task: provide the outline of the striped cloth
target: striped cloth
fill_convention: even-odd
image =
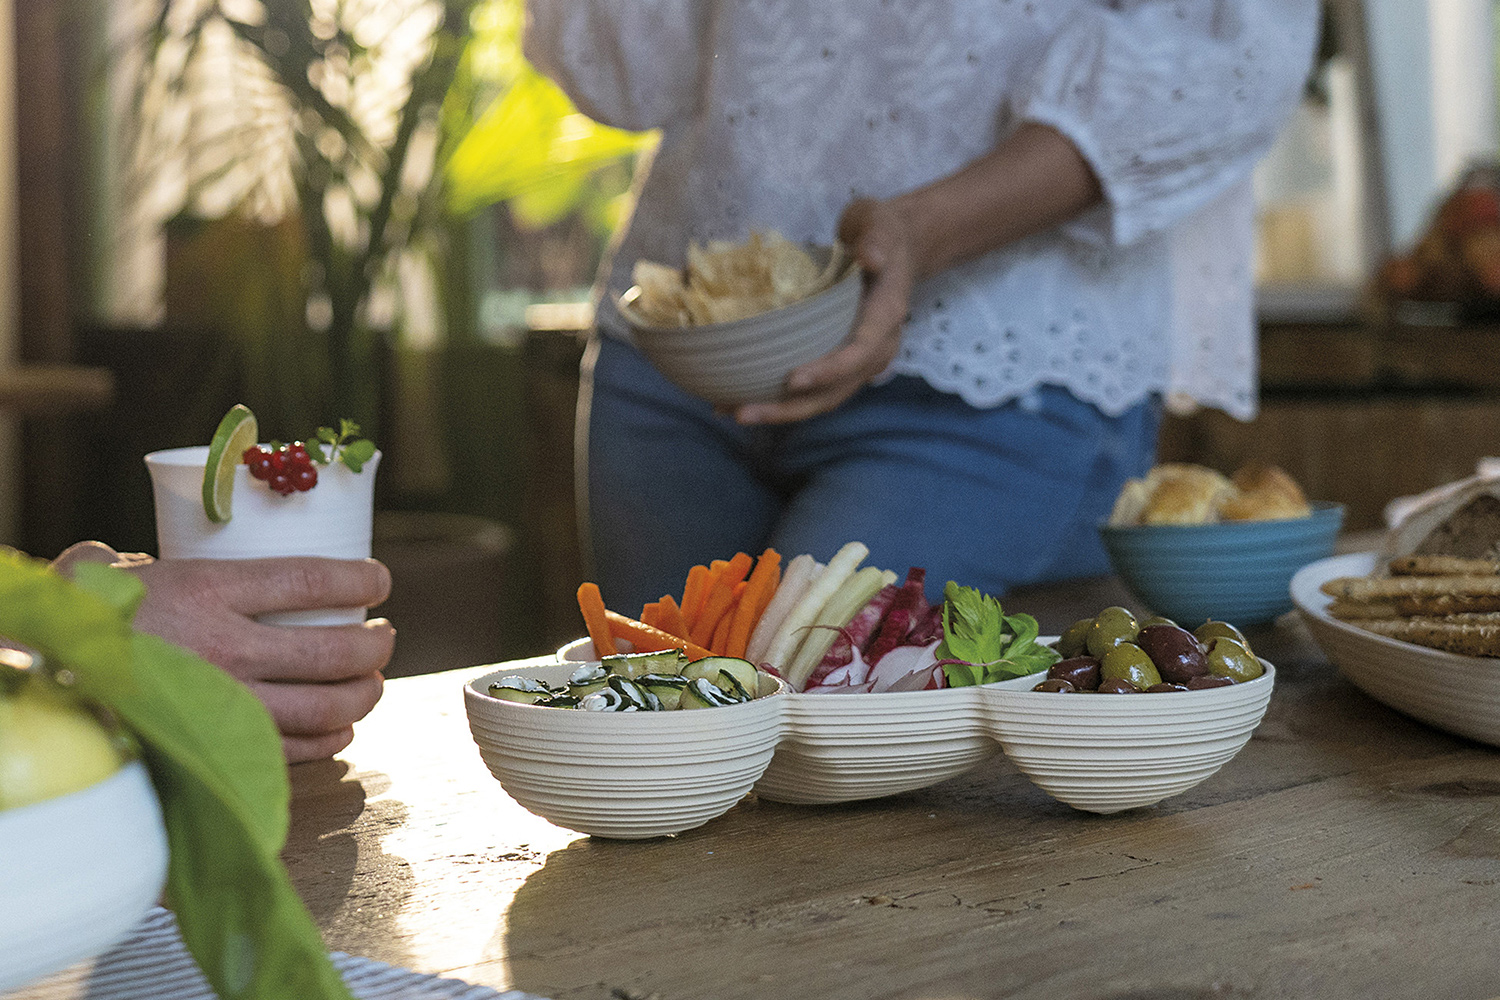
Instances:
[[[181,940],[173,913],[160,907],[153,909],[136,929],[103,956],[3,996],[0,1000],[218,1000]],[[503,992],[453,979],[418,973],[335,951],[330,957],[357,1000],[545,1000],[534,995],[514,990]]]

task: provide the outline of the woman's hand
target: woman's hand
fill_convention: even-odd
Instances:
[[[864,269],[866,284],[854,330],[848,342],[836,350],[797,369],[789,375],[785,395],[774,403],[745,404],[733,413],[740,424],[773,424],[797,421],[833,410],[886,369],[897,353],[915,279],[912,230],[906,218],[889,202],[862,199],[849,204],[839,222],[839,237]]]
[[[307,557],[242,560],[156,560],[137,554],[121,555],[98,543],[79,543],[54,562],[63,573],[80,560],[109,562],[135,573],[146,586],[146,595],[135,615],[134,627],[189,649],[243,682],[267,706],[281,733],[288,762],[326,758],[343,749],[353,738],[353,725],[373,708],[383,692],[382,670],[392,655],[395,631],[384,618],[353,625],[284,627],[259,623],[254,617],[266,612],[379,605],[390,593],[390,571],[374,560],[341,560]]]

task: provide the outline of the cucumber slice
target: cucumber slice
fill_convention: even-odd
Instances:
[[[533,679],[517,676],[508,676],[488,685],[488,693],[493,697],[509,701],[527,704],[536,704],[556,694],[546,685]]]
[[[662,710],[670,711],[678,708],[682,692],[688,683],[688,679],[678,674],[648,674],[638,678],[635,683],[643,690],[657,698]]]
[[[631,680],[649,673],[669,674],[681,672],[681,668],[687,661],[685,653],[679,649],[653,652],[621,654],[604,658],[601,662],[604,669],[612,674],[624,677]]]
[[[708,679],[700,677],[692,680],[686,685],[678,704],[679,709],[697,709],[719,707],[737,703],[737,698],[726,693]]]

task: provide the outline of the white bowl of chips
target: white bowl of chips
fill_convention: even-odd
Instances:
[[[745,244],[710,243],[707,248],[689,246],[687,265],[683,270],[647,261],[638,262],[634,271],[635,285],[616,299],[618,310],[632,328],[636,346],[668,379],[689,393],[721,407],[776,400],[782,394],[787,375],[796,368],[833,351],[845,341],[854,327],[862,292],[862,272],[841,246],[804,248],[778,236],[754,234]]]

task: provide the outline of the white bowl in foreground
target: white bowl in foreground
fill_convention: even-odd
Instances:
[[[761,695],[753,701],[709,709],[624,713],[541,707],[493,698],[487,685],[514,672],[498,670],[468,683],[464,692],[471,733],[487,766],[509,795],[528,810],[557,825],[591,835],[623,839],[641,839],[682,833],[725,813],[744,797],[768,766],[782,733],[785,686],[766,676]],[[577,666],[561,663],[527,669],[520,674],[554,685],[562,685]]]
[[[1323,583],[1341,576],[1366,576],[1376,568],[1378,554],[1366,552],[1335,556],[1308,565],[1295,574],[1291,583],[1292,597],[1313,638],[1341,673],[1369,696],[1416,719],[1458,735],[1500,747],[1500,659],[1465,656],[1381,636],[1330,616],[1326,609],[1333,599],[1319,590]]]
[[[132,761],[110,777],[78,792],[0,813],[0,857],[4,870],[0,891],[0,993],[102,953],[136,926],[158,899],[165,882],[168,848],[157,797],[143,764]]]
[[[1106,814],[1154,804],[1192,788],[1216,772],[1243,747],[1266,712],[1274,683],[1274,668],[1263,660],[1265,674],[1252,681],[1200,691],[1129,695],[1063,694],[1031,690],[1045,673],[981,687],[992,727],[1008,758],[1039,787],[1058,800],[1083,811]]]

